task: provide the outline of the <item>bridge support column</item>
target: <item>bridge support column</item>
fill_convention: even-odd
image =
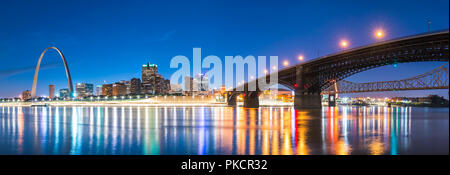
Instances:
[[[298,66],[296,69],[296,80],[294,104],[294,108],[297,109],[321,109],[321,97],[320,92],[318,93],[305,93],[305,89],[304,82],[305,77],[303,77],[303,66]]]
[[[244,99],[244,107],[247,108],[259,108],[259,97],[257,92],[249,92],[251,93],[246,93]]]
[[[336,105],[336,95],[334,94],[329,94],[328,97],[329,106],[331,107],[335,107]]]
[[[297,109],[320,109],[322,108],[321,101],[321,95],[319,94],[308,94],[296,93],[295,95],[294,104],[294,108]]]
[[[227,102],[228,106],[236,106],[237,102],[236,104],[237,94],[235,93],[228,93],[227,96]]]

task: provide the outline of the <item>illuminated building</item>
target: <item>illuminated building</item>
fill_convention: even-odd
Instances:
[[[141,82],[139,78],[132,78],[130,82],[130,94],[135,95],[140,94],[141,92]]]
[[[27,90],[25,91],[23,91],[21,97],[22,100],[25,101],[32,99],[31,98],[31,91]]]
[[[141,94],[153,94],[153,84],[141,84]]]
[[[170,84],[170,89],[169,94],[182,94],[183,90],[182,91],[182,86],[179,84]]]
[[[157,69],[157,65],[148,63],[142,66],[142,79],[141,90],[140,90],[142,94],[165,94],[169,93],[170,87],[170,82],[169,80],[165,80],[162,75],[158,74]]]
[[[102,95],[102,85],[97,85],[96,88],[96,95],[98,96]]]
[[[224,93],[226,90],[226,86],[225,85],[221,85],[220,90],[221,93]]]
[[[192,77],[188,76],[185,77],[184,91],[185,95],[192,95],[194,87],[193,86],[194,82],[192,81],[194,81]]]
[[[77,83],[76,88],[77,97],[79,97],[80,98],[94,95],[93,90],[93,84],[85,83]]]
[[[54,98],[55,92],[55,85],[49,85],[49,98],[52,99]]]
[[[102,87],[102,95],[105,96],[112,96],[113,94],[113,85],[111,84],[103,84]]]
[[[142,84],[154,84],[155,82],[156,77],[157,73],[157,65],[148,63],[142,66]]]
[[[126,95],[127,89],[125,84],[121,83],[115,83],[111,86],[113,86],[112,90],[113,89],[112,95],[115,96]]]
[[[201,92],[208,91],[209,89],[209,81],[207,75],[202,74],[198,74],[198,76],[197,74],[194,80],[194,83],[197,84],[193,86],[196,87],[194,86],[198,87],[195,89]]]

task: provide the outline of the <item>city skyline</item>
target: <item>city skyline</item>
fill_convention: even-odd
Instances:
[[[57,6],[47,3],[43,5],[35,4],[49,11],[34,17],[18,15],[18,18],[43,23],[38,29],[27,30],[28,23],[6,21],[7,28],[0,29],[0,34],[5,40],[0,42],[5,49],[0,54],[5,63],[0,66],[0,84],[8,83],[12,86],[0,87],[0,97],[13,97],[28,89],[31,90],[33,71],[39,55],[45,47],[55,46],[60,48],[67,58],[75,83],[87,82],[95,85],[111,83],[140,76],[140,71],[136,71],[143,63],[150,62],[159,65],[159,69],[164,77],[169,77],[176,69],[169,69],[169,59],[177,55],[185,55],[192,60],[192,47],[202,47],[202,55],[218,55],[222,58],[226,55],[278,55],[280,63],[286,60],[292,64],[297,63],[297,55],[304,55],[306,61],[324,55],[340,51],[339,42],[344,37],[351,48],[376,42],[371,33],[376,29],[382,27],[386,34],[385,40],[420,33],[427,32],[427,19],[431,20],[431,30],[448,29],[448,1],[438,1],[432,4],[417,2],[402,3],[398,1],[388,8],[384,8],[382,0],[379,4],[371,4],[373,12],[369,15],[357,9],[350,9],[344,5],[350,2],[336,3],[337,10],[328,11],[336,15],[331,18],[342,18],[340,22],[324,22],[322,10],[312,11],[306,8],[319,5],[315,3],[297,3],[295,12],[284,5],[265,3],[259,5],[249,12],[244,12],[248,19],[237,19],[237,14],[227,17],[226,9],[232,9],[225,3],[217,1],[216,5],[222,5],[219,11],[215,12],[218,8],[201,6],[196,7],[197,3],[175,5],[174,9],[183,12],[188,11],[180,6],[186,5],[195,9],[206,8],[206,12],[196,12],[184,17],[166,12],[148,10],[144,11],[131,12],[130,9],[148,8],[155,9],[166,4],[146,4],[139,8],[132,4],[109,3],[100,13],[88,7],[86,14],[92,15],[91,19],[87,15],[71,16],[55,7],[64,7],[72,5],[69,1]],[[411,77],[419,73],[414,70],[421,68],[425,72],[440,66],[439,63],[411,63],[399,64],[397,68],[387,66],[363,72],[348,78],[357,82],[394,80]],[[47,94],[49,84],[54,84],[56,89],[67,88],[63,67],[54,51],[50,51],[43,62],[39,78],[37,95]],[[389,92],[390,96],[403,96],[408,93],[417,96],[424,96],[428,94],[448,95],[447,91],[407,91],[403,92]],[[118,22],[102,16],[101,12],[109,12],[120,7],[128,15],[114,14],[112,19],[122,19]],[[62,14],[67,20],[55,22],[45,19],[48,15]],[[93,24],[92,34],[85,33],[88,27],[79,27],[69,30],[67,29],[75,24]],[[214,12],[215,17],[224,18],[219,22],[205,16],[208,12]],[[415,14],[401,15],[409,7],[419,10]],[[16,11],[4,10],[0,13],[9,14],[31,9],[24,7]],[[274,26],[265,24],[259,16],[267,18]],[[244,1],[239,9],[251,7],[250,3]],[[274,13],[264,13],[256,11],[274,9]],[[114,28],[115,23],[132,26]],[[352,7],[358,6],[362,7],[368,5],[357,2]],[[218,34],[225,31],[229,33],[226,38]],[[5,34],[18,27],[22,29],[9,34]],[[159,12],[162,19],[153,18]],[[353,25],[353,20],[365,22]],[[22,48],[27,52],[17,52],[17,48]],[[11,2],[10,6],[18,6],[17,2]],[[111,35],[118,35],[113,39],[107,40]],[[256,27],[246,23],[250,20]],[[154,28],[152,24],[162,24]],[[305,14],[314,14],[310,18]],[[274,19],[283,19],[277,23]],[[355,18],[354,13],[361,14]],[[287,9],[281,12],[276,9]],[[188,17],[196,17],[189,21]],[[194,22],[188,26],[186,22]],[[353,13],[338,13],[350,11]],[[101,20],[105,22],[93,23]],[[256,38],[262,41],[255,42]],[[401,6],[408,6],[396,9]]]
[[[346,0],[304,1],[262,0],[192,0],[157,1],[153,0],[41,0],[0,1],[0,60],[0,154],[11,158],[15,155],[35,155],[56,156],[77,155],[77,160],[84,161],[83,155],[107,156],[101,160],[119,164],[117,155],[143,155],[126,161],[135,165],[124,169],[133,170],[139,158],[147,168],[168,174],[221,174],[225,173],[280,174],[277,170],[301,171],[298,165],[303,165],[302,157],[312,160],[310,155],[345,155],[345,161],[334,160],[345,164],[355,155],[391,155],[384,157],[396,159],[394,166],[404,161],[401,155],[448,155],[449,149],[449,0],[390,0],[368,1]],[[435,158],[430,156],[430,160],[414,161],[420,168],[436,169]],[[369,168],[380,166],[357,159]],[[226,156],[216,160],[208,155]],[[243,156],[257,156],[255,160]],[[314,158],[312,165],[321,161]],[[338,163],[334,169],[345,166]],[[56,162],[67,163],[57,158]]]

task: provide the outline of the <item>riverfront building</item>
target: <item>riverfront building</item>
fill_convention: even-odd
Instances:
[[[78,98],[81,98],[90,96],[94,95],[94,91],[93,84],[85,83],[78,83],[76,86],[76,93]]]
[[[54,98],[55,94],[55,85],[49,85],[49,98],[52,99]]]
[[[112,96],[113,94],[113,85],[111,84],[103,84],[102,87],[102,95],[105,96]]]
[[[113,94],[111,95],[116,96],[126,95],[127,93],[127,88],[125,84],[121,83],[114,83],[113,86]]]

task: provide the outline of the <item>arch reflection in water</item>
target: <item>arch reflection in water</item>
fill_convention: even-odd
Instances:
[[[430,154],[448,153],[448,109],[434,109],[401,107],[329,107],[318,110],[298,111],[288,107],[265,107],[256,109],[217,107],[109,107],[91,106],[87,107],[0,107],[0,138],[5,141],[0,146],[0,154],[143,154],[147,155],[164,154],[225,154],[274,155],[281,154],[285,155],[332,154],[415,154],[419,153]],[[431,141],[437,144],[423,144]]]

